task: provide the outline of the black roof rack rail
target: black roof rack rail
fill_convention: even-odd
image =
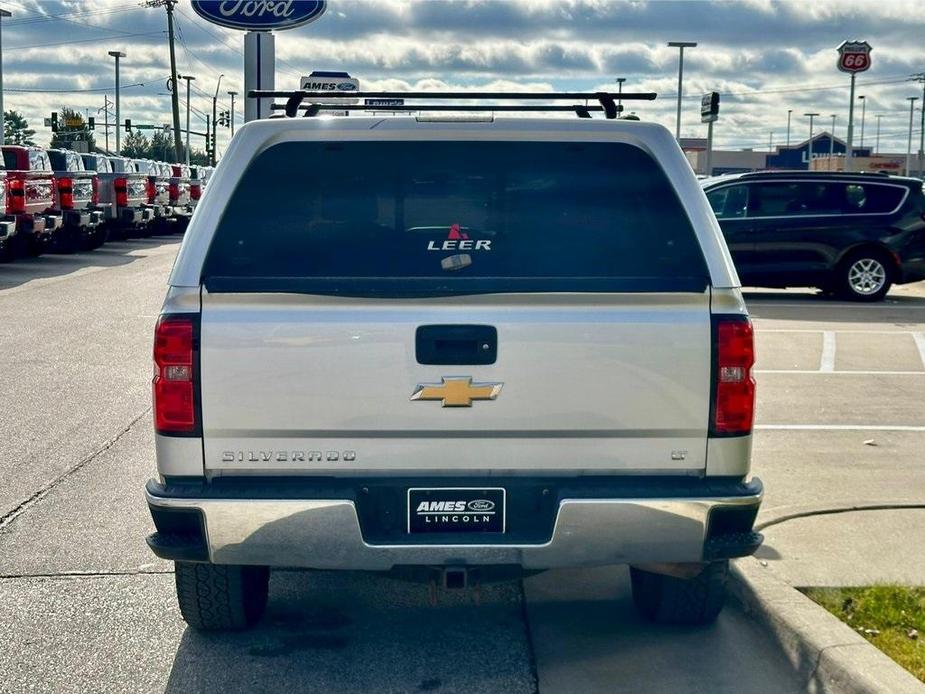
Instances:
[[[339,92],[252,90],[247,93],[250,98],[284,98],[288,101],[283,105],[274,104],[274,110],[284,110],[287,117],[295,117],[303,110],[308,117],[314,116],[324,110],[376,110],[364,104],[345,104],[329,103],[333,99],[355,99],[359,98],[445,100],[539,101],[574,100],[596,101],[597,105],[572,104],[567,106],[551,104],[427,104],[382,107],[378,110],[411,111],[435,110],[442,111],[573,111],[581,118],[589,118],[592,112],[604,112],[606,118],[614,120],[623,109],[616,101],[653,100],[658,96],[653,92],[622,93],[602,92],[453,92],[389,91]]]
[[[769,169],[755,171],[743,172],[739,174],[739,178],[769,176],[799,176],[812,177],[833,176],[848,177],[893,176],[889,172],[883,171],[863,171],[855,172],[799,169]]]

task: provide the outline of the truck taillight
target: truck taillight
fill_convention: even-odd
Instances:
[[[754,341],[752,324],[748,318],[740,316],[719,316],[714,318],[713,409],[711,420],[711,435],[728,436],[746,435],[752,432],[755,397],[755,383],[751,370],[754,363]]]
[[[190,188],[190,192],[191,198],[195,200],[199,200],[201,196],[201,185],[197,184],[191,184]]]
[[[9,179],[6,181],[7,191],[7,206],[6,210],[8,214],[20,214],[25,213],[25,189],[23,180],[19,179]]]
[[[116,197],[116,202],[117,206],[124,207],[128,205],[128,192],[127,179],[122,177],[115,179],[114,186]]]
[[[98,205],[99,201],[99,181],[98,176],[94,175],[91,179],[92,183],[92,193],[91,202],[94,206]]]
[[[156,432],[174,434],[195,432],[197,426],[194,384],[197,376],[194,372],[195,364],[195,332],[193,318],[177,316],[162,316],[158,321],[155,331],[154,350],[153,407]]]
[[[60,205],[62,209],[72,209],[74,206],[73,191],[73,182],[71,178],[65,177],[57,178],[57,182],[59,194]]]
[[[148,198],[148,203],[154,203],[157,194],[156,189],[153,178],[149,177],[146,182],[146,191]]]

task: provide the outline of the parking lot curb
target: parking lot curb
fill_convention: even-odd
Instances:
[[[752,557],[733,562],[729,587],[732,597],[777,640],[787,657],[806,683],[806,691],[845,694],[902,693],[923,694],[925,685],[836,617],[775,575]]]

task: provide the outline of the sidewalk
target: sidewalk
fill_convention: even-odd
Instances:
[[[764,529],[765,541],[755,556],[778,575],[793,586],[862,586],[880,583],[892,583],[908,585],[925,585],[925,534],[925,510],[891,510],[857,511],[785,520]]]

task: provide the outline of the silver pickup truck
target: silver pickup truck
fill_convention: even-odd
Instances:
[[[235,137],[200,202],[178,255],[155,332],[154,412],[158,474],[145,488],[156,531],[147,542],[159,557],[175,561],[179,607],[188,624],[201,629],[244,628],[259,619],[266,606],[270,566],[381,571],[456,587],[550,568],[629,564],[636,606],[648,618],[666,622],[707,623],[721,610],[729,558],[752,554],[762,540],[752,527],[762,496],[761,482],[749,476],[754,397],[752,329],[721,231],[685,157],[668,131],[652,123],[594,119],[353,117],[340,119],[288,118],[249,122]]]

